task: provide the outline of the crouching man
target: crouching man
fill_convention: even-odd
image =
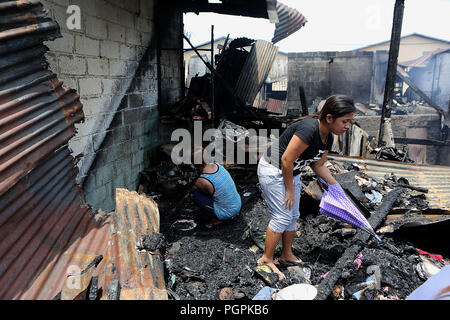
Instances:
[[[205,225],[209,229],[225,220],[231,219],[239,213],[241,208],[241,198],[237,190],[234,182],[228,171],[221,165],[217,163],[205,162],[202,155],[202,164],[196,164],[193,162],[200,175],[195,184],[193,192],[193,200],[211,219],[211,221]]]

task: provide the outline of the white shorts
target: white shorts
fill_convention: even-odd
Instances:
[[[257,172],[260,185],[262,190],[263,196],[267,203],[271,219],[269,223],[269,227],[273,232],[280,233],[287,231],[296,231],[296,222],[300,214],[299,211],[301,184],[300,174],[293,177],[294,193],[294,203],[291,210],[287,209],[282,203],[285,198],[285,185],[281,170],[270,164],[262,157],[258,164]]]

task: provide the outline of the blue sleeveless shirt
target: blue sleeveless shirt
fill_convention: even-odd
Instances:
[[[241,198],[237,191],[235,184],[232,178],[227,170],[220,164],[216,163],[218,170],[214,173],[204,173],[199,176],[204,178],[211,182],[214,188],[213,198],[214,202],[214,211],[219,220],[224,220],[229,219],[233,217],[238,214],[241,208]]]

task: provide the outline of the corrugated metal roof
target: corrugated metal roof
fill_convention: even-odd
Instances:
[[[268,111],[283,115],[285,114],[286,108],[286,100],[280,100],[269,98],[267,102],[267,107],[266,105],[267,111]]]
[[[272,39],[272,43],[276,43],[289,36],[297,31],[306,24],[307,20],[299,11],[284,4],[277,2],[277,10],[279,22],[276,23],[274,36]]]
[[[138,268],[136,264],[128,264],[121,260],[123,256],[132,257],[131,247],[125,247],[122,237],[111,233],[115,226],[120,229],[123,224],[112,216],[122,215],[132,220],[131,214],[142,217],[141,222],[147,222],[152,229],[158,226],[157,209],[146,204],[139,206],[131,200],[126,210],[112,215],[95,212],[84,201],[83,191],[75,183],[77,171],[74,160],[66,143],[76,134],[74,124],[84,119],[81,102],[75,90],[62,86],[62,81],[49,70],[44,54],[48,49],[42,42],[61,37],[58,24],[46,17],[46,13],[39,1],[27,1],[12,1],[0,3],[0,299],[53,299],[62,288],[67,275],[79,272],[85,268],[100,254],[104,256],[94,274],[98,276],[99,286],[102,290],[102,299],[106,299],[111,280],[117,271],[125,289],[130,281],[141,276],[131,292],[124,290],[123,297],[164,299],[161,264],[152,257],[145,271]],[[133,224],[127,227],[142,229],[142,225]],[[119,261],[113,268],[110,262],[115,259]],[[149,274],[135,276],[135,271]],[[143,216],[151,217],[146,221]]]
[[[347,161],[353,163],[357,163],[364,166],[364,172],[369,175],[377,179],[383,180],[386,174],[394,173],[398,177],[403,177],[407,179],[411,185],[428,189],[429,191],[425,194],[428,201],[430,209],[434,209],[450,213],[450,167],[434,165],[426,165],[405,163],[383,160],[378,160],[330,155],[327,158],[341,163]]]
[[[257,40],[253,45],[241,71],[235,87],[236,93],[245,104],[252,105],[257,95],[269,73],[278,52],[278,48],[267,41],[261,40]]]

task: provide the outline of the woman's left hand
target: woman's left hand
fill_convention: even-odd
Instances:
[[[285,199],[282,203],[282,205],[286,205],[286,208],[290,210],[292,209],[294,202],[294,191],[292,190],[286,190],[285,197]]]

